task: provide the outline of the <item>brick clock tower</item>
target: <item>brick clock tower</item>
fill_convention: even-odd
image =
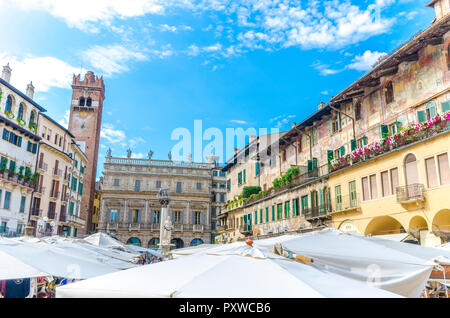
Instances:
[[[105,88],[102,76],[99,79],[92,71],[88,71],[82,81],[79,75],[73,77],[72,89],[73,91],[70,111],[69,126],[69,130],[75,137],[75,139],[85,153],[89,161],[84,173],[83,184],[82,204],[80,208],[80,217],[86,221],[86,231],[92,231],[92,220],[93,204],[97,167],[98,155],[103,103],[105,96]]]

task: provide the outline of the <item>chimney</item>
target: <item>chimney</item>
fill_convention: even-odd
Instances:
[[[436,21],[440,20],[441,19],[447,15],[450,11],[450,2],[447,0],[431,0],[427,5],[427,7],[434,8],[436,17]]]
[[[33,99],[34,95],[34,87],[31,81],[27,86],[26,93],[27,96],[31,99]]]
[[[11,71],[12,71],[9,65],[9,63],[7,63],[7,65],[3,67],[2,75],[2,79],[3,79],[7,82],[9,83],[11,76]]]
[[[327,105],[323,102],[321,102],[318,106],[318,108],[319,110],[325,107]]]

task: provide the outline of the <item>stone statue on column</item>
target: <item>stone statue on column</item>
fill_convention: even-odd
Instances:
[[[175,245],[171,243],[171,234],[173,227],[171,219],[169,215],[168,206],[170,201],[169,192],[167,189],[160,189],[157,198],[161,205],[161,219],[160,224],[161,222],[160,231],[160,249],[164,259],[171,259],[171,256],[169,255],[170,247]]]

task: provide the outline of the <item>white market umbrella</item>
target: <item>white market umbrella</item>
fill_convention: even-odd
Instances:
[[[0,250],[0,281],[3,280],[22,279],[27,278],[48,276],[48,274],[41,271],[31,266],[26,264],[19,259],[4,252]]]
[[[202,253],[110,274],[56,288],[56,298],[81,298],[98,297],[113,298],[134,297],[149,298],[172,297],[195,298],[300,298],[335,297],[400,297],[400,296],[324,271],[248,246],[243,246],[239,250],[218,252],[214,255]]]
[[[64,242],[59,239],[53,239],[53,243],[46,242],[45,240],[9,239],[5,238],[0,240],[0,250],[9,255],[15,257],[30,266],[55,277],[62,277],[70,279],[85,279],[137,266],[136,264],[113,257],[109,255],[105,252],[101,253],[88,247],[82,246],[73,241]]]
[[[133,252],[128,247],[128,246],[117,240],[113,238],[105,233],[100,232],[89,236],[83,239],[85,241],[93,245],[103,247],[112,248],[121,250],[129,252]]]
[[[408,297],[419,297],[436,263],[434,259],[439,259],[441,263],[450,258],[450,253],[442,250],[424,247],[418,245],[393,241],[330,229],[295,236],[289,240],[285,240],[280,244],[287,250],[298,255],[314,259],[313,266],[364,282],[371,281],[377,287]]]

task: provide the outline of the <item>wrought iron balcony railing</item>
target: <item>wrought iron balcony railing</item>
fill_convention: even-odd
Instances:
[[[360,197],[357,193],[353,193],[349,195],[339,196],[335,198],[335,204],[332,210],[332,212],[341,212],[345,211],[354,210],[360,208]]]
[[[397,202],[402,203],[408,203],[410,202],[425,201],[424,188],[423,184],[412,184],[407,186],[397,187],[396,190]]]

